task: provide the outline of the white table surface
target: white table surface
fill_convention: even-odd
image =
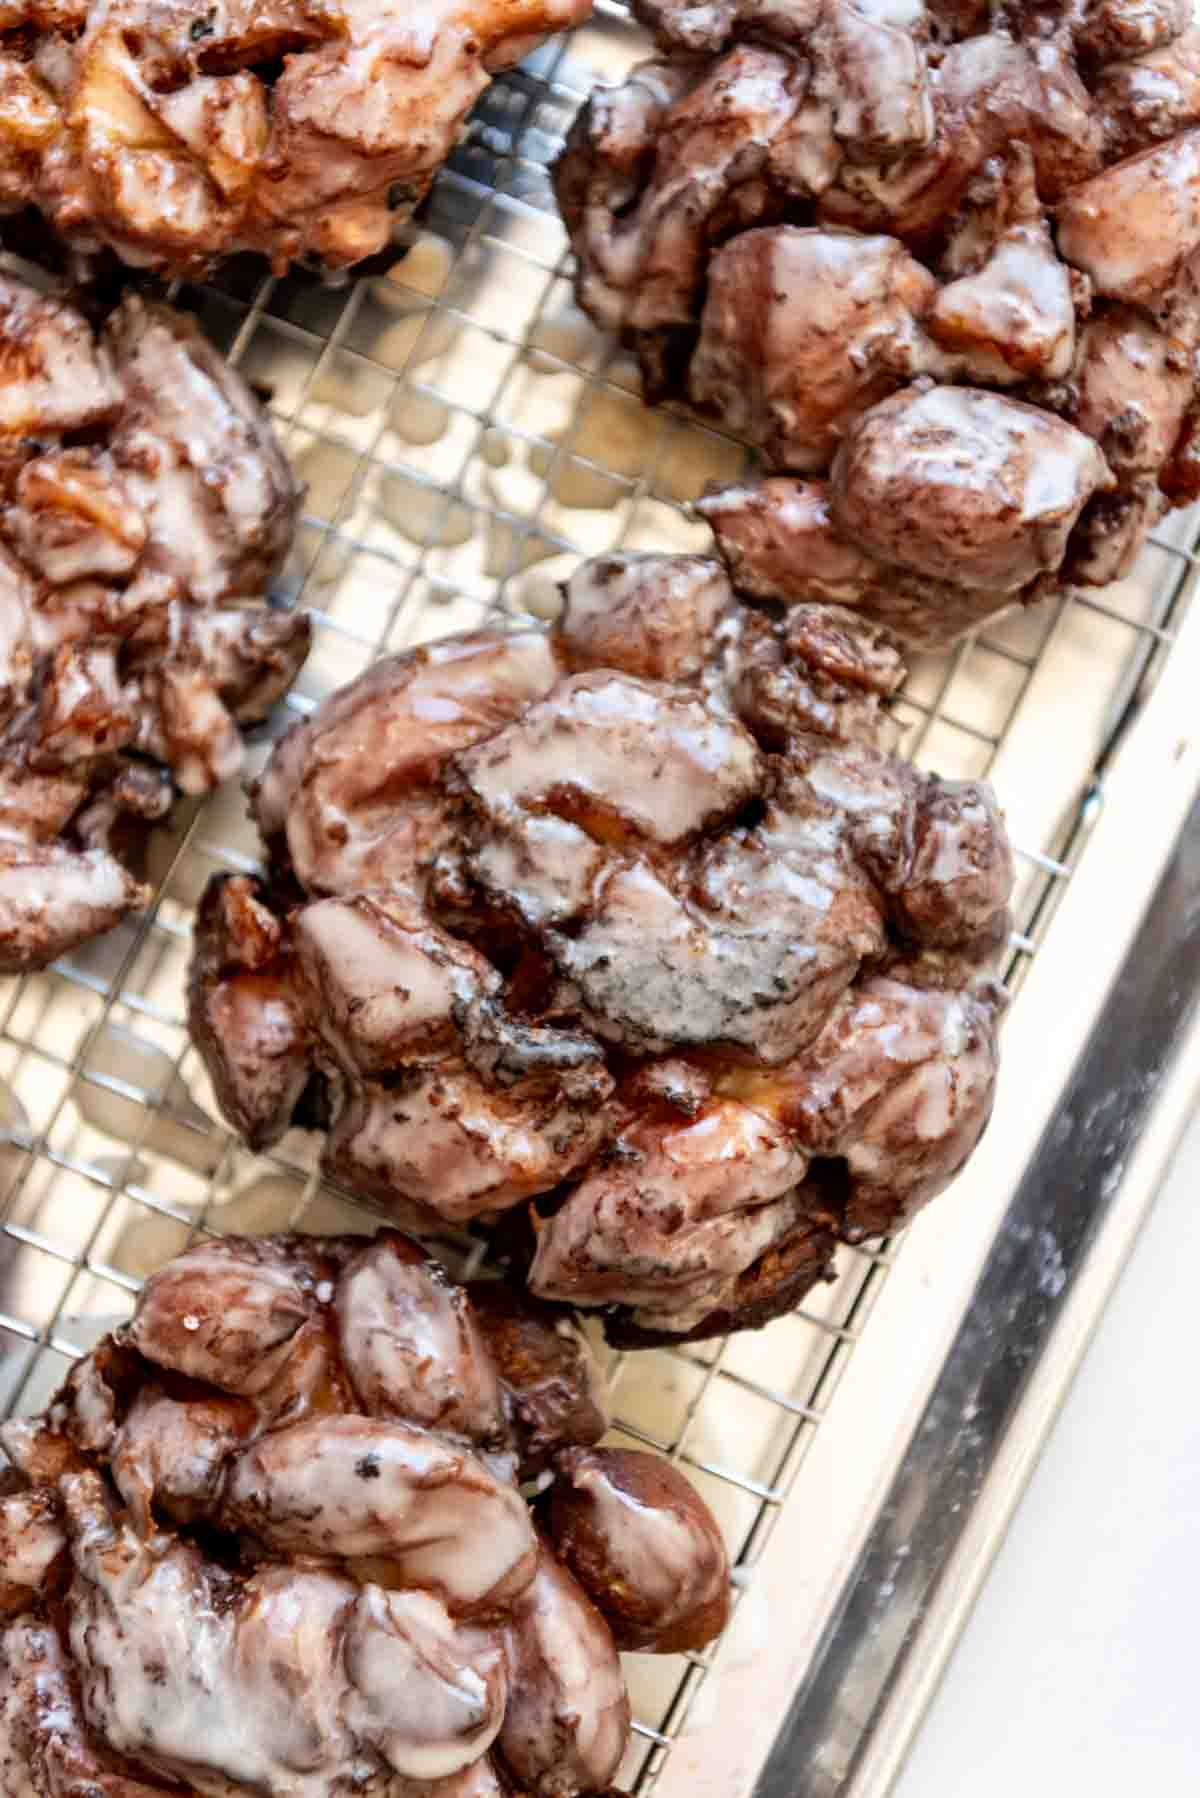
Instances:
[[[1200,1118],[1195,1114],[1090,1347],[895,1788],[894,1798],[1188,1798],[1200,1788]]]

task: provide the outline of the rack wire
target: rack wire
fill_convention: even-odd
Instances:
[[[596,80],[617,81],[646,48],[623,9],[602,0],[593,23],[550,45],[483,96],[468,137],[440,176],[410,243],[339,289],[300,273],[274,280],[252,264],[233,264],[214,285],[177,293],[247,376],[267,388],[282,436],[310,491],[286,586],[315,619],[314,654],[282,714],[251,748],[251,772],[266,758],[272,733],[381,654],[502,613],[552,615],[559,579],[579,556],[622,547],[691,550],[710,541],[687,507],[710,479],[738,477],[752,465],[743,445],[676,412],[641,407],[635,368],[573,309],[565,236],[553,205],[547,172],[575,110]],[[78,1354],[130,1309],[143,1276],[201,1231],[371,1228],[379,1213],[319,1180],[314,1139],[293,1131],[270,1155],[251,1157],[224,1130],[183,1021],[191,909],[212,870],[255,866],[256,844],[237,790],[185,803],[153,846],[154,903],[146,914],[38,976],[0,986],[0,1413],[41,1404]],[[1036,773],[1000,790],[1016,826],[1020,872],[1008,982],[1015,992],[1081,859],[1122,734],[1160,668],[1195,580],[1194,527],[1186,516],[1151,544],[1134,578],[1101,596],[1071,596],[998,621],[945,657],[918,657],[896,709],[904,753],[952,778],[1000,773],[1017,733],[1044,718],[1047,752]],[[839,1278],[765,1331],[719,1343],[610,1358],[617,1437],[653,1447],[683,1465],[719,1515],[740,1593],[727,1652],[752,1654],[757,1644],[754,1568],[830,1405],[897,1248],[845,1250]],[[638,1720],[622,1783],[639,1796],[651,1792],[675,1741],[704,1704],[709,1654],[627,1658]],[[1074,671],[1070,728],[1045,705],[1059,668]],[[461,1265],[464,1244],[448,1240],[442,1250]]]

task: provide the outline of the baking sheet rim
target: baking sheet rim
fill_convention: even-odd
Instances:
[[[1095,978],[1095,932],[1103,926],[1105,972],[1119,966],[1200,781],[1200,747],[1194,693],[1200,662],[1200,606],[1185,615],[1174,650],[1106,783],[1105,804],[1080,866],[1071,879],[1006,1026],[1005,1058],[1038,1066],[1039,1080],[1014,1082],[1001,1094],[992,1128],[954,1192],[914,1224],[872,1310],[870,1325],[850,1358],[834,1405],[817,1430],[803,1470],[754,1571],[773,1607],[765,1652],[743,1666],[728,1665],[724,1644],[710,1676],[719,1683],[703,1727],[680,1733],[656,1786],[656,1798],[748,1798],[843,1588],[965,1311],[984,1257],[1105,997],[1105,983]]]

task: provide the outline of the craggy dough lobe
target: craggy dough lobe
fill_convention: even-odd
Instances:
[[[290,685],[308,652],[308,617],[261,603],[291,544],[301,495],[258,401],[188,318],[129,295],[96,332],[73,304],[0,276],[0,975],[41,967],[116,924],[150,897],[136,875],[148,828],[169,809],[173,785],[199,795],[235,773],[242,760],[241,727],[260,721]]]
[[[540,1299],[601,1310],[613,1340],[684,1340],[768,1322],[828,1272],[835,1244],[899,1227],[958,1173],[990,1115],[1003,997],[989,973],[1006,940],[1012,860],[991,790],[924,775],[877,746],[904,665],[890,637],[839,606],[812,603],[775,614],[739,603],[717,561],[697,556],[622,556],[583,564],[567,586],[565,616],[555,629],[484,630],[385,660],[324,704],[279,744],[253,798],[272,873],[215,880],[201,905],[190,986],[190,1024],[226,1116],[254,1147],[270,1146],[295,1121],[322,1124],[326,1175],[375,1199],[414,1232],[487,1228]]]
[[[554,177],[574,253],[580,306],[638,354],[647,398],[677,397],[761,449],[773,478],[716,494],[706,505],[737,588],[790,605],[825,600],[853,607],[919,647],[941,647],[1009,606],[1124,577],[1164,512],[1200,496],[1197,271],[1200,267],[1200,33],[1187,0],[1000,0],[990,7],[945,0],[805,0],[784,9],[752,0],[639,0],[635,8],[660,50],[615,89],[596,89],[574,122]]]
[[[0,212],[35,208],[73,252],[112,251],[134,266],[195,276],[239,250],[262,252],[278,274],[300,257],[339,269],[381,250],[423,197],[493,73],[516,63],[545,37],[586,17],[586,0],[442,0],[417,11],[392,0],[57,0],[4,0],[0,7]]]
[[[607,1790],[629,1738],[629,1707],[615,1642],[643,1568],[647,1604],[656,1604],[655,1543],[670,1540],[684,1589],[712,1591],[708,1622],[691,1623],[698,1644],[720,1628],[729,1572],[713,1519],[670,1468],[660,1489],[644,1469],[638,1509],[604,1521],[615,1586],[576,1580],[536,1521],[517,1483],[540,1470],[549,1506],[575,1455],[605,1431],[597,1374],[580,1337],[508,1292],[476,1302],[406,1237],[385,1231],[372,1237],[215,1238],[201,1242],[149,1279],[130,1322],[77,1363],[47,1413],[0,1428],[11,1467],[0,1487],[0,1786],[7,1798],[151,1798],[151,1794],[257,1792],[265,1798],[512,1798],[574,1798]],[[623,1468],[619,1452],[600,1451],[599,1468]],[[494,1356],[487,1344],[499,1319],[503,1348]]]

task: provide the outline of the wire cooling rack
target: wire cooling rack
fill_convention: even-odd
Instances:
[[[575,109],[596,80],[617,81],[646,48],[622,9],[601,3],[593,21],[491,87],[404,248],[339,288],[301,274],[265,279],[260,265],[232,265],[214,285],[177,294],[243,371],[268,391],[281,434],[308,488],[307,508],[286,582],[316,623],[314,653],[275,730],[381,654],[503,613],[553,615],[558,582],[582,555],[620,548],[697,549],[711,540],[686,509],[710,480],[736,478],[751,465],[742,446],[671,411],[641,407],[635,368],[573,308],[564,233],[554,208],[547,172]],[[251,1157],[226,1134],[184,1027],[183,993],[193,904],[210,872],[253,867],[257,846],[237,790],[181,806],[153,849],[156,900],[147,914],[38,977],[0,984],[0,1412],[34,1408],[58,1384],[71,1360],[130,1309],[142,1277],[201,1231],[371,1228],[379,1214],[319,1181],[314,1140],[294,1131],[269,1156]],[[1193,523],[1185,516],[1149,547],[1135,577],[1104,594],[1057,601],[1000,621],[947,656],[918,658],[896,709],[903,751],[949,777],[995,775],[1018,843],[1020,874],[1008,982],[1016,990],[1083,855],[1112,757],[1168,651],[1195,572]],[[840,1277],[764,1332],[724,1342],[611,1359],[616,1433],[681,1462],[714,1508],[726,1533],[740,1594],[725,1655],[751,1657],[762,1645],[753,1571],[863,1329],[894,1249],[844,1251]],[[709,1656],[627,1657],[638,1721],[622,1784],[649,1794],[681,1732],[704,1713]],[[250,749],[252,773],[269,752],[269,730]],[[463,1244],[447,1241],[443,1251],[461,1265]]]

